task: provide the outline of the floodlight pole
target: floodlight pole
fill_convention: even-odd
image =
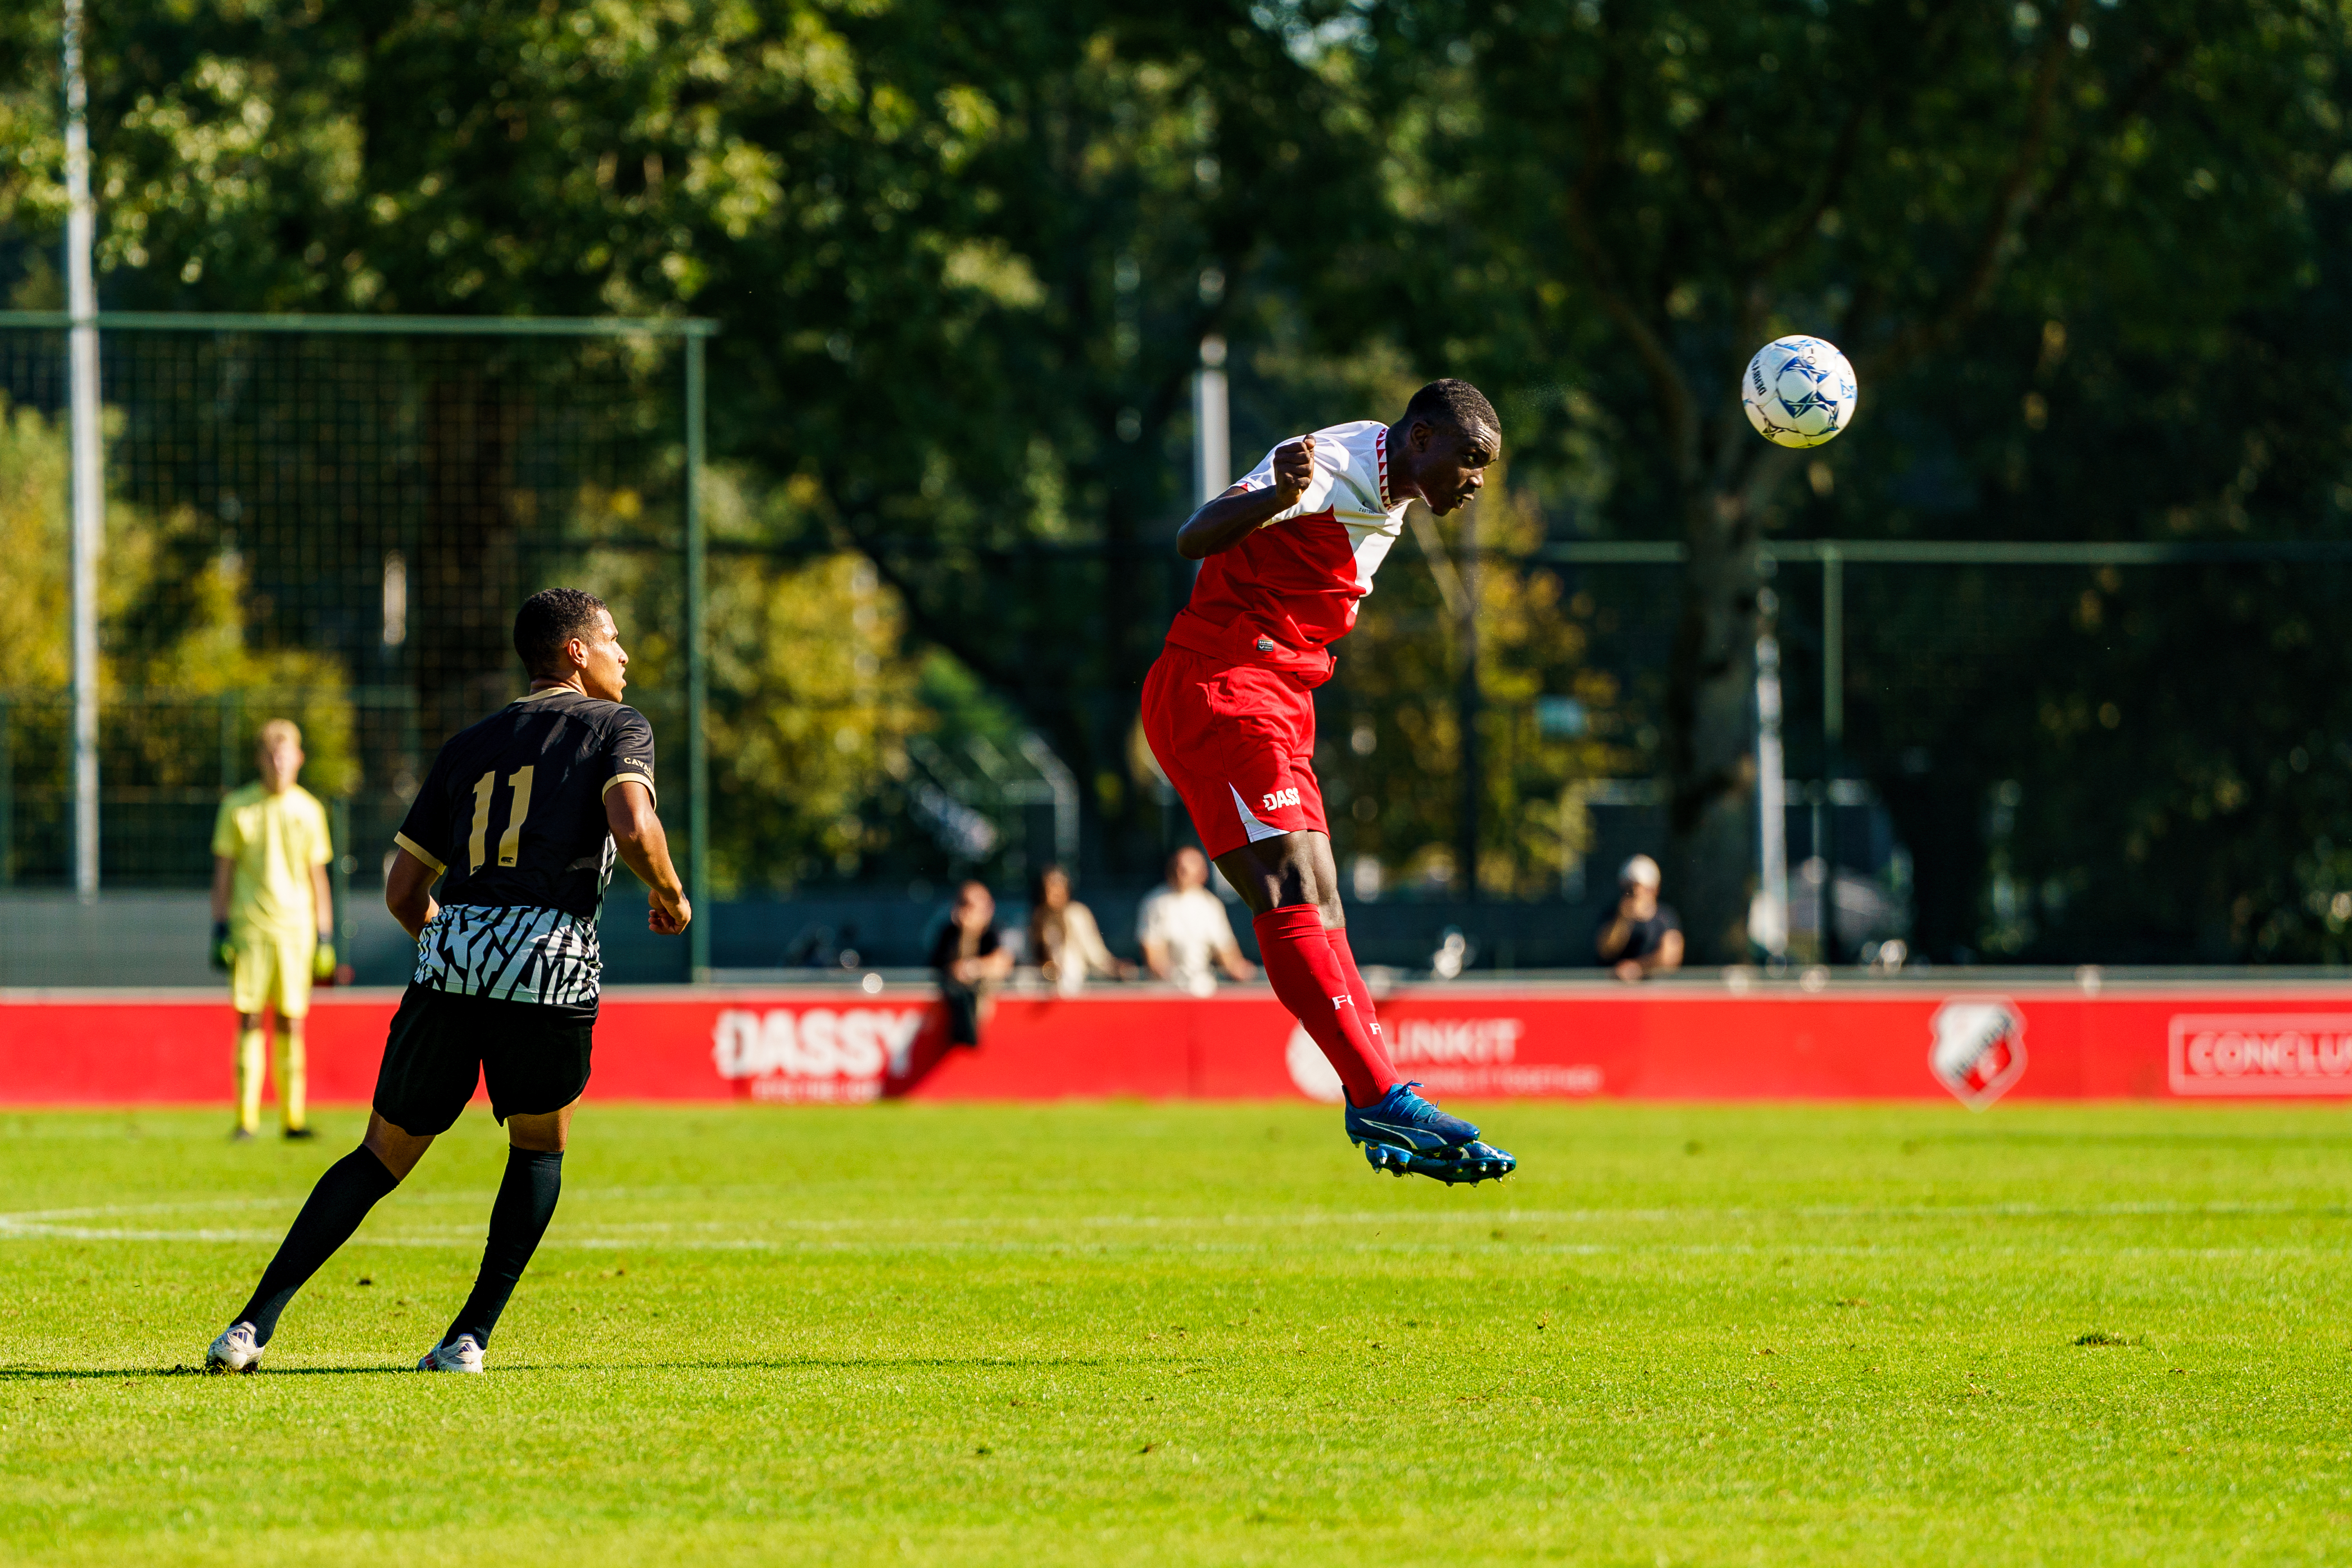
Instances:
[[[705,537],[700,503],[700,483],[706,454],[705,337],[698,331],[687,337],[685,346],[686,407],[684,511],[686,558],[684,630],[686,649],[688,796],[688,895],[693,907],[688,931],[689,980],[698,983],[707,978],[710,966],[709,837],[709,773],[706,729],[708,700]]]
[[[71,483],[70,579],[73,706],[74,881],[81,900],[94,901],[100,886],[98,567],[103,545],[104,510],[97,315],[93,272],[94,211],[90,192],[86,86],[83,70],[81,0],[64,0],[62,47],[66,100],[66,174],[69,205],[66,250],[69,315],[69,416]]]

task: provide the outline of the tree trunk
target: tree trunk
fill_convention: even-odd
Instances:
[[[1690,555],[1684,579],[1684,600],[1672,655],[1666,720],[1669,837],[1664,893],[1681,913],[1691,962],[1702,963],[1740,963],[1748,954],[1746,922],[1751,889],[1753,761],[1752,701],[1759,576],[1751,509],[1736,494],[1703,489],[1685,504],[1685,529]]]

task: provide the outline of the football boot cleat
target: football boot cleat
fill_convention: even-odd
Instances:
[[[250,1373],[256,1370],[264,1351],[257,1342],[255,1325],[241,1321],[226,1330],[210,1344],[205,1358],[205,1371],[215,1373]]]
[[[1368,1147],[1378,1144],[1406,1152],[1431,1154],[1473,1142],[1478,1137],[1479,1128],[1438,1108],[1415,1093],[1418,1082],[1393,1085],[1380,1100],[1366,1108],[1346,1107],[1344,1123],[1347,1134],[1351,1141]]]
[[[484,1372],[482,1351],[472,1334],[459,1334],[454,1342],[436,1345],[419,1360],[416,1370],[423,1372],[444,1372],[478,1374]]]
[[[1369,1142],[1362,1145],[1368,1163],[1376,1170],[1385,1170],[1401,1178],[1408,1174],[1421,1174],[1452,1185],[1501,1179],[1516,1170],[1517,1161],[1514,1155],[1475,1140],[1433,1153],[1424,1153]]]

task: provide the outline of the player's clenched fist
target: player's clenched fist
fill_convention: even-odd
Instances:
[[[1311,485],[1314,472],[1313,457],[1315,439],[1311,435],[1280,445],[1273,454],[1272,468],[1276,491],[1281,509],[1286,509],[1296,502]]]

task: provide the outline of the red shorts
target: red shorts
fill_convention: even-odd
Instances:
[[[1328,832],[1320,791],[1311,765],[1315,737],[1315,715],[1309,681],[1297,674],[1274,668],[1225,663],[1173,646],[1164,647],[1144,683],[1141,718],[1145,737],[1163,771],[1181,796],[1207,853],[1213,859],[1254,841],[1294,831]]]

